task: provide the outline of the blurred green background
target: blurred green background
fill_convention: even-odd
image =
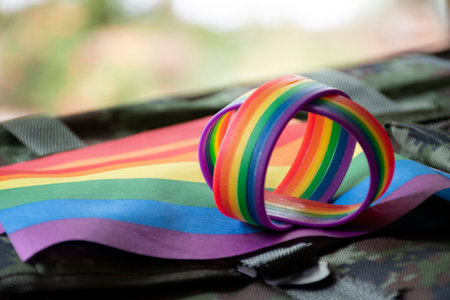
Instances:
[[[304,72],[325,67],[344,67],[372,61],[405,51],[435,51],[449,47],[448,1],[388,0],[295,1],[291,0],[242,1],[174,0],[170,1],[118,0],[51,1],[41,0],[0,0],[0,121],[26,114],[44,112],[55,114],[67,114],[132,102],[143,101],[160,95],[187,94],[211,90],[238,83],[262,81],[283,74]]]

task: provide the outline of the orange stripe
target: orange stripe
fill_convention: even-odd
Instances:
[[[316,120],[317,115],[312,113],[308,113],[308,117],[306,131],[304,135],[303,139],[296,157],[288,172],[281,183],[277,188],[275,192],[282,194],[287,194],[286,190],[291,183],[292,185],[292,178],[303,161],[306,154],[309,146],[311,142],[315,126]]]
[[[0,180],[3,181],[14,179],[34,178],[43,177],[41,178],[64,177],[73,177],[97,173],[114,170],[129,168],[139,166],[161,164],[165,163],[186,162],[190,161],[194,162],[197,161],[197,152],[195,147],[193,151],[176,155],[171,157],[162,158],[158,159],[142,160],[144,158],[139,157],[131,161],[124,163],[118,163],[105,165],[94,168],[81,169],[77,171],[52,172],[39,171],[26,173],[22,173],[4,176],[0,177]]]
[[[218,142],[218,147],[219,147],[222,141],[227,130],[229,125],[230,119],[234,112],[230,112],[225,115],[222,123],[221,124],[219,129],[217,138]]]
[[[39,169],[37,170],[56,170],[87,166],[97,164],[139,156],[141,156],[159,153],[164,153],[171,150],[188,146],[196,145],[198,142],[198,138],[190,139],[184,140],[162,145],[149,148],[112,155],[107,156],[90,158],[73,161]]]
[[[295,140],[282,146],[276,147],[273,152],[269,163],[269,166],[290,166],[293,162],[293,153],[297,153],[303,140],[302,138]]]

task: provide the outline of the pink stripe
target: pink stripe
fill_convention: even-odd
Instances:
[[[412,210],[434,193],[450,187],[450,181],[445,177],[434,174],[428,174],[415,177],[389,195],[380,203],[368,209],[354,220],[344,225],[328,229],[296,228],[290,231],[277,233],[266,231],[258,233],[227,235],[215,235],[186,233],[107,219],[91,218],[68,219],[46,222],[14,232],[9,237],[21,259],[25,261],[40,251],[55,244],[70,240],[79,240],[93,242],[140,254],[164,258],[179,259],[215,259],[243,254],[298,238],[312,236],[324,236],[342,238],[363,235],[381,228],[397,219]]]

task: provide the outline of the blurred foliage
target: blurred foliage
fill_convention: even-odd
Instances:
[[[314,33],[303,32],[287,24],[272,28],[262,28],[250,25],[242,29],[223,33],[214,33],[202,27],[186,23],[173,16],[169,1],[163,1],[148,12],[137,15],[127,14],[117,1],[111,0],[49,1],[12,14],[0,15],[0,102],[5,106],[25,108],[30,111],[43,111],[59,113],[66,113],[114,105],[126,102],[146,99],[163,94],[184,93],[217,88],[238,82],[263,80],[285,73],[297,72],[325,66],[340,66],[370,58],[370,48],[375,45],[357,28],[347,30],[345,36],[336,32]]]

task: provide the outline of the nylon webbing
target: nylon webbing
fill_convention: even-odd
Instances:
[[[305,74],[305,76],[339,89],[346,93],[356,102],[361,105],[376,116],[386,113],[402,111],[399,105],[374,88],[362,81],[345,73],[333,70],[322,70],[314,73]]]
[[[6,130],[26,146],[39,156],[43,156],[55,153],[83,147],[86,145],[73,134],[71,130],[59,120],[48,116],[38,115],[26,117],[6,121],[1,124]]]
[[[277,276],[281,276],[289,274],[298,270],[299,268],[311,265],[317,263],[318,259],[312,249],[312,243],[299,243],[290,247],[282,247],[275,249],[241,260],[241,264],[245,267],[259,271],[270,272],[271,275]]]
[[[326,263],[319,260],[311,243],[300,243],[287,247],[281,247],[241,259],[237,267],[238,271],[254,278],[258,277],[271,286],[292,285],[302,285],[320,281],[328,277],[330,272]]]

